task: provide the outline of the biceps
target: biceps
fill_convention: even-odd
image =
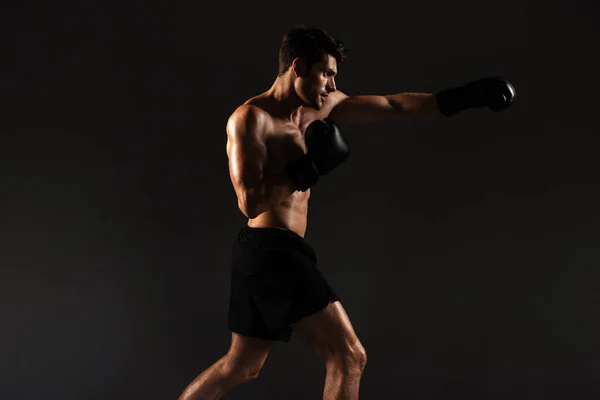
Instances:
[[[393,108],[388,98],[384,96],[370,95],[360,95],[346,98],[333,108],[329,116],[333,120],[338,123],[363,123],[385,121],[393,116]]]

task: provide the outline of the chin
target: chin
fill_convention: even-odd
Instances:
[[[320,110],[323,106],[324,105],[324,101],[323,101],[320,96],[319,99],[318,97],[314,103],[313,103],[312,107],[318,110]]]

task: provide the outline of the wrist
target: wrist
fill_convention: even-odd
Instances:
[[[295,183],[297,190],[304,192],[317,183],[319,179],[319,172],[312,159],[308,154],[304,154],[295,161],[287,165],[284,169],[285,174]]]
[[[452,88],[444,89],[436,94],[436,99],[438,106],[440,112],[445,116],[449,117],[468,108],[467,96],[463,87],[454,87]]]

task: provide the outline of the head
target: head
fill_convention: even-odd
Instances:
[[[287,32],[283,37],[279,52],[279,77],[289,74],[296,93],[303,103],[313,108],[320,109],[325,101],[325,96],[336,90],[335,78],[339,65],[348,59],[347,48],[342,42],[332,37],[322,29],[310,28],[304,25],[299,25]]]

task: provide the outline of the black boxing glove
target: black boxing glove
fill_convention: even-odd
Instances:
[[[309,188],[317,183],[320,177],[327,174],[349,158],[349,151],[348,144],[342,135],[339,129],[332,120],[327,118],[323,120],[315,120],[306,128],[305,137],[307,152],[297,160],[285,167],[284,171],[296,184],[298,191],[305,191]]]
[[[487,106],[491,110],[496,112],[505,110],[510,107],[515,97],[516,93],[513,85],[503,79],[496,77],[489,77],[471,82],[463,86],[446,89],[439,92],[436,96],[439,108],[442,114],[448,117],[469,108],[479,108]]]

